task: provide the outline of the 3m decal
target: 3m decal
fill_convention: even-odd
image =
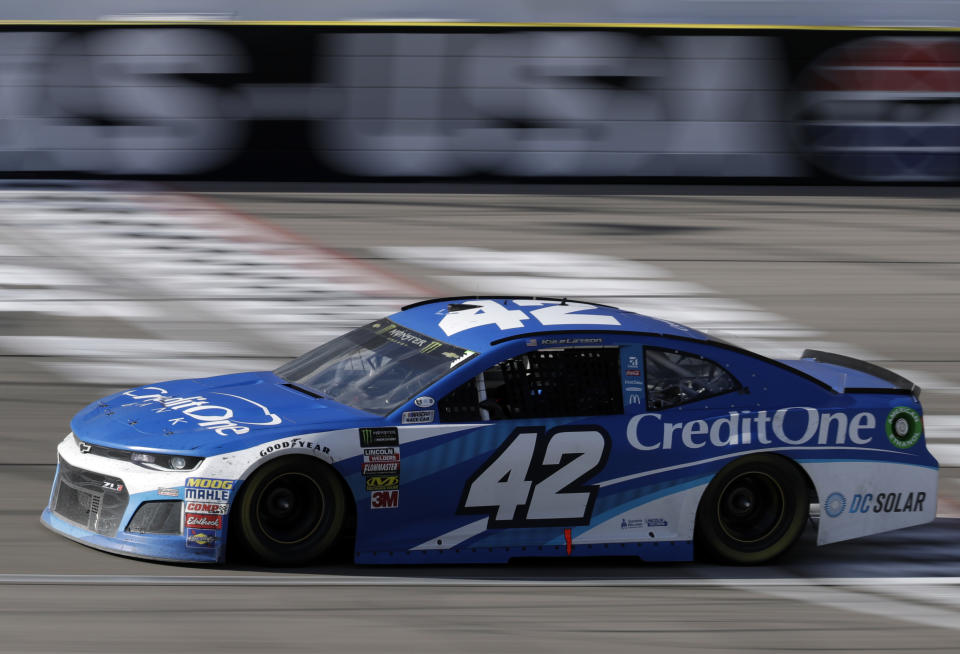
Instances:
[[[378,446],[399,446],[398,431],[396,427],[380,427],[376,428],[359,428],[360,445],[364,448]]]
[[[371,509],[384,509],[397,508],[399,505],[399,490],[379,490],[371,493]]]
[[[231,480],[210,478],[188,478],[185,485],[184,494],[185,499],[191,500],[201,500],[220,503],[225,503],[229,501],[235,480]]]
[[[519,427],[490,458],[468,479],[461,497],[458,513],[465,514],[483,513],[490,516],[490,527],[588,524],[598,489],[584,484],[603,468],[610,451],[611,441],[606,431],[597,426],[563,426],[544,434],[542,428]]]
[[[391,475],[387,476],[371,476],[365,478],[365,487],[367,491],[386,490],[395,490],[399,489],[399,476],[395,475]]]
[[[634,449],[646,451],[661,449],[668,450],[678,446],[696,450],[710,444],[717,447],[756,444],[768,445],[775,442],[790,445],[815,444],[819,445],[844,444],[865,445],[871,442],[870,432],[878,425],[873,414],[864,411],[851,416],[842,412],[823,413],[811,407],[789,407],[777,410],[771,414],[764,409],[755,413],[730,411],[727,416],[710,421],[696,420],[675,423],[663,421],[662,415],[657,413],[644,413],[633,416],[627,426],[627,440]]]
[[[569,302],[563,304],[532,300],[515,300],[515,304],[521,306],[538,306],[543,308],[530,311],[530,315],[521,310],[508,308],[493,300],[469,300],[470,308],[447,313],[439,322],[439,326],[447,336],[480,326],[495,325],[502,330],[524,328],[524,322],[532,317],[545,326],[572,325],[621,325],[614,316],[582,313],[591,310],[596,310],[595,306],[581,303]]]
[[[218,530],[222,528],[222,515],[214,515],[202,514],[186,513],[184,517],[184,527],[191,528],[215,529]]]
[[[196,548],[215,548],[218,532],[213,530],[197,528],[187,528],[185,532],[186,540],[186,546]]]
[[[425,410],[423,411],[410,411],[402,413],[402,424],[420,424],[431,423],[434,419],[435,411],[431,410]]]
[[[887,416],[885,423],[886,434],[891,444],[900,449],[908,449],[917,443],[923,431],[922,421],[918,412],[911,408],[900,406],[892,409]]]

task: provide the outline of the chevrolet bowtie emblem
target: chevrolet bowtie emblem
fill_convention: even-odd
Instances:
[[[79,448],[81,452],[82,453],[88,453],[90,452],[92,447],[89,443],[84,442],[80,441],[82,442],[79,442]]]

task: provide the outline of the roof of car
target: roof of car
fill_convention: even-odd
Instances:
[[[563,298],[507,297],[477,297],[473,296],[433,299],[406,306],[399,312],[389,317],[391,321],[419,332],[432,338],[478,352],[485,351],[501,340],[519,338],[528,335],[556,332],[612,332],[653,334],[708,341],[713,339],[702,332],[676,323],[597,303]]]

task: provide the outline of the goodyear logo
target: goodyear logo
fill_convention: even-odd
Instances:
[[[375,476],[367,477],[365,482],[367,491],[386,490],[395,490],[399,488],[399,475],[387,475],[385,476]]]

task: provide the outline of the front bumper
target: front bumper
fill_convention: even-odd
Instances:
[[[164,472],[148,470],[131,463],[80,452],[71,433],[58,446],[58,465],[48,504],[40,517],[44,525],[67,538],[96,549],[138,558],[168,561],[203,563],[223,562],[225,554],[225,539],[228,515],[220,516],[221,528],[196,530],[184,526],[185,487],[188,478],[202,476],[202,468],[188,472]],[[171,502],[177,504],[178,515],[172,533],[144,533],[130,529],[131,521],[144,504],[150,502]],[[169,524],[162,531],[171,532]]]

